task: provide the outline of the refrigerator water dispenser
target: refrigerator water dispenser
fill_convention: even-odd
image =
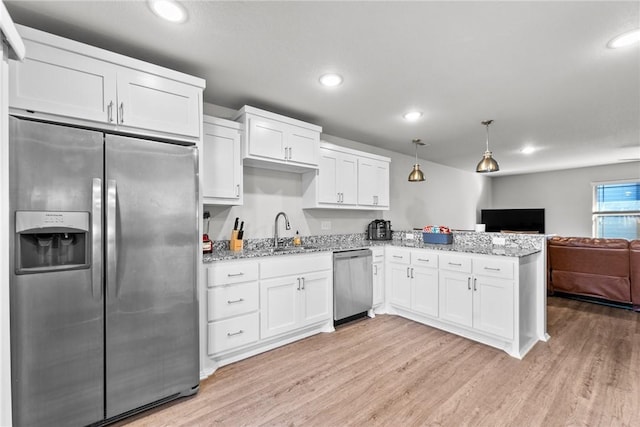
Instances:
[[[15,254],[16,274],[40,273],[45,272],[89,268],[89,212],[33,211],[17,211],[15,224],[16,232],[16,250]]]

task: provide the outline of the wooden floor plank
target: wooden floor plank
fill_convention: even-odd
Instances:
[[[640,426],[640,313],[578,301],[551,297],[548,301],[548,331],[552,338],[548,343],[538,343],[521,362],[499,350],[395,316],[382,315],[338,327],[335,333],[317,335],[222,368],[202,383],[198,394],[120,422],[119,426],[143,427],[222,426],[363,426]]]

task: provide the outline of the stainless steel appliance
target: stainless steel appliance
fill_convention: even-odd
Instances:
[[[391,240],[392,238],[391,222],[387,220],[378,219],[373,221],[368,225],[367,230],[367,240]]]
[[[334,321],[338,323],[359,315],[363,315],[372,308],[373,286],[372,253],[371,249],[358,249],[352,250],[334,252],[333,258],[334,284]]]
[[[10,117],[10,191],[12,267],[10,282],[11,358],[13,416],[14,426],[50,426],[99,424],[182,395],[195,394],[199,385],[197,275],[197,253],[200,249],[197,199],[197,152],[195,148]]]

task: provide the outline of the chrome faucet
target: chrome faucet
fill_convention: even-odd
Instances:
[[[290,224],[287,216],[285,212],[280,212],[276,215],[275,219],[274,228],[274,248],[277,248],[279,244],[278,229],[278,220],[281,215],[284,216],[285,222],[285,226],[286,230],[290,230]]]

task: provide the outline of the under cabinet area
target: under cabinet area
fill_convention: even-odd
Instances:
[[[323,141],[320,145],[320,160],[318,169],[304,173],[302,177],[303,197],[303,207],[308,209],[313,208],[369,210],[389,210],[389,158],[339,146]]]
[[[238,113],[234,119],[243,125],[243,146],[242,155],[246,165],[250,166],[299,172],[318,168],[319,158],[319,146],[321,127],[298,120],[249,106],[244,106]]]
[[[146,134],[191,140],[199,138],[202,109],[202,90],[205,85],[204,80],[197,78],[26,27],[18,26],[19,31],[24,40],[27,51],[25,61],[10,61],[9,106],[26,115],[39,115],[43,118],[53,117],[64,120],[88,120],[103,128],[138,134]]]
[[[204,204],[221,205],[243,205],[243,166],[241,156],[241,131],[238,123],[227,120],[204,116],[203,123],[203,147],[201,155],[202,159],[202,191]]]

